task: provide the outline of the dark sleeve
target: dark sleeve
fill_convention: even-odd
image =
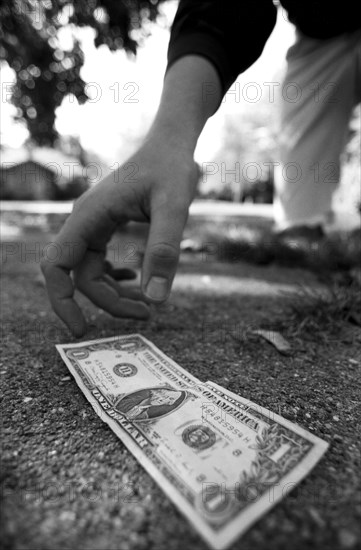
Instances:
[[[263,48],[275,25],[277,9],[270,0],[181,0],[172,26],[168,54],[168,61],[167,70],[178,59],[186,55],[196,54],[207,58],[216,68],[221,80],[224,94],[239,75],[255,62],[262,52]]]

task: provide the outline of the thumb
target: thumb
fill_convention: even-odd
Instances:
[[[142,274],[142,290],[145,296],[150,300],[156,302],[161,302],[167,299],[171,289],[172,284],[177,268],[180,250],[180,244],[184,228],[188,215],[188,205],[186,202],[179,204],[172,203],[169,201],[164,201],[162,205],[156,208],[152,208],[149,234],[143,263]]]

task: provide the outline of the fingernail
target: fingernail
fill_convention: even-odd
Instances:
[[[150,299],[159,300],[163,300],[167,297],[168,291],[168,280],[163,277],[153,276],[150,280],[146,288],[146,294]]]

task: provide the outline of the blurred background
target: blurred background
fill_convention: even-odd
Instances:
[[[158,107],[166,64],[169,32],[178,4],[173,0],[0,0],[0,97],[1,299],[0,329],[2,340],[1,372],[3,395],[1,494],[6,498],[0,530],[4,550],[123,549],[198,548],[198,542],[148,477],[87,406],[53,345],[72,338],[50,307],[39,266],[42,257],[53,263],[60,257],[55,235],[71,210],[73,200],[129,158],[142,141]],[[201,380],[208,378],[306,428],[332,444],[317,472],[246,535],[244,548],[259,550],[290,547],[314,550],[356,550],[360,542],[359,453],[354,427],[360,423],[361,275],[360,230],[318,242],[278,243],[272,236],[273,162],[277,161],[277,108],[287,50],[294,40],[294,29],[280,7],[276,26],[259,60],[236,81],[201,135],[195,155],[200,174],[198,190],[183,237],[180,261],[170,301],[154,309],[148,322],[110,317],[78,291],[76,298],[89,324],[86,339],[141,333]],[[354,215],[360,224],[360,112],[355,110],[345,154],[342,181],[335,201],[346,213],[347,223]],[[142,262],[148,224],[129,223],[114,234],[107,250],[107,259],[116,268],[139,269]]]
[[[141,142],[151,123],[159,102],[166,62],[169,31],[178,3],[174,0],[98,0],[70,2],[65,0],[17,1],[2,1],[0,9],[2,23],[1,42],[1,161],[0,184],[1,200],[72,200],[128,158]],[[285,64],[285,55],[294,38],[294,28],[288,21],[285,11],[280,7],[276,26],[259,60],[237,80],[224,99],[221,107],[208,123],[198,143],[195,157],[201,168],[198,198],[237,202],[272,203],[273,187],[272,162],[277,160],[277,100]],[[342,182],[335,201],[346,209],[355,212],[359,206],[360,156],[360,113],[358,109],[354,116],[350,130],[350,139],[345,153]]]

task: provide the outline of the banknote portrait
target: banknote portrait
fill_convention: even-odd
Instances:
[[[186,392],[166,387],[160,387],[156,388],[146,388],[127,395],[116,404],[116,409],[120,412],[126,415],[129,420],[136,421],[155,419],[166,415],[172,412],[182,405],[186,397]]]

